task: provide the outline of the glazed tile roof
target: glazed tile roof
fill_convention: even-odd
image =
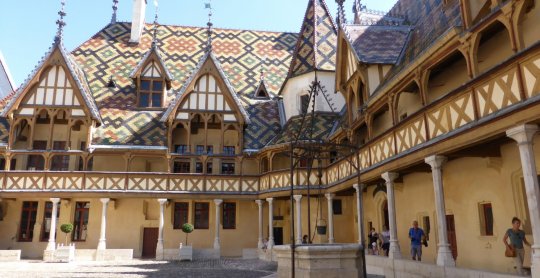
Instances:
[[[406,42],[410,32],[410,28],[407,26],[381,26],[375,25],[371,26],[353,25],[345,25],[344,28],[345,34],[356,54],[359,61],[366,63],[381,64],[396,64]]]
[[[168,80],[172,80],[173,78],[172,74],[170,72],[166,66],[163,60],[162,55],[155,45],[153,44],[151,48],[140,61],[136,67],[135,67],[130,75],[131,78],[135,78],[137,73],[141,70],[152,53],[155,53],[158,58],[158,61],[165,71],[165,76]]]
[[[268,145],[276,145],[290,142],[296,139],[299,133],[301,134],[299,138],[301,140],[307,140],[309,139],[318,140],[327,138],[332,132],[335,122],[340,118],[339,113],[321,112],[316,112],[313,129],[311,129],[312,114],[307,115],[302,126],[302,115],[291,117],[283,129]],[[314,135],[311,137],[311,132]]]
[[[304,19],[295,49],[288,76],[293,77],[316,70],[335,71],[336,64],[337,42],[337,30],[327,6],[324,0],[309,0]]]
[[[251,105],[247,109],[247,111],[250,115],[251,119],[251,123],[244,131],[244,149],[257,150],[261,149],[271,141],[281,130],[278,105],[278,100],[270,100],[268,101],[264,101]]]
[[[129,44],[130,30],[130,23],[115,23],[107,26],[72,52],[76,60],[86,72],[88,80],[103,119],[103,125],[95,129],[93,145],[143,145],[166,146],[166,126],[160,120],[166,108],[159,110],[145,111],[136,107],[136,91],[130,74],[150,48],[152,41],[152,25],[146,25],[140,43],[136,45]],[[214,29],[213,51],[232,87],[238,96],[238,100],[249,113],[253,122],[255,117],[251,114],[263,113],[258,111],[251,112],[251,106],[259,102],[251,97],[259,82],[258,69],[261,59],[267,58],[265,80],[268,90],[276,94],[285,80],[298,36],[292,33],[283,33],[245,30]],[[206,28],[162,25],[158,28],[157,47],[167,68],[172,76],[172,88],[166,97],[165,108],[174,100],[178,91],[192,74],[205,52]],[[112,74],[118,88],[113,90],[105,87]]]
[[[75,61],[72,56],[64,47],[61,39],[55,39],[55,41],[32,72],[15,93],[11,99],[7,104],[2,111],[1,116],[6,117],[8,112],[12,109],[17,99],[22,97],[23,92],[27,90],[30,84],[30,82],[38,73],[57,49],[65,61],[68,68],[68,72],[72,75],[77,87],[81,93],[81,94],[86,105],[91,113],[92,118],[96,120],[97,122],[102,123],[102,119],[99,112],[86,76],[79,66]]]

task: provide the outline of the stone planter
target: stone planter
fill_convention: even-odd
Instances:
[[[70,262],[74,261],[75,257],[75,246],[76,245],[73,244],[65,246],[60,244],[54,252],[54,261],[59,262]]]
[[[182,261],[188,261],[186,260],[192,261],[193,259],[193,250],[192,246],[180,244],[179,253],[179,260]]]
[[[300,245],[295,247],[295,277],[309,277],[313,278],[320,277],[328,278],[337,277],[362,277],[362,264],[361,255],[362,249],[359,244],[328,244],[324,245]],[[272,248],[277,258],[278,266],[278,277],[291,277],[291,245],[282,245]]]

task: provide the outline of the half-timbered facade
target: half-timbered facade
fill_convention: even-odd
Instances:
[[[311,229],[310,239],[316,243],[363,242],[369,228],[391,229],[390,261],[409,257],[408,227],[416,219],[429,237],[423,259],[434,266],[466,268],[494,272],[515,273],[513,261],[504,257],[503,237],[513,216],[520,217],[532,248],[527,247],[525,268],[540,269],[540,197],[535,160],[540,154],[533,145],[539,120],[540,68],[540,7],[536,0],[493,0],[471,1],[447,0],[400,0],[386,13],[367,10],[357,1],[339,1],[338,19],[334,20],[324,0],[309,0],[299,34],[255,31],[112,22],[71,52],[64,50],[60,35],[31,75],[15,93],[4,99],[0,123],[0,161],[4,170],[0,174],[0,249],[21,249],[23,257],[39,258],[55,248],[55,239],[50,237],[56,224],[75,223],[75,230],[69,240],[80,249],[132,249],[136,257],[169,258],[183,241],[182,224],[188,222],[196,227],[189,240],[201,256],[240,256],[256,248],[262,257],[271,258],[271,246],[297,242]],[[291,181],[289,147],[307,110],[318,116],[312,136],[357,145],[358,152],[348,159],[319,161],[323,171],[319,175],[300,166]],[[368,270],[384,275],[388,264],[384,257],[368,256]],[[313,100],[307,99],[309,85],[316,78],[327,90]],[[134,1],[134,22],[141,22],[145,1]],[[323,183],[308,200],[305,186],[320,179]],[[354,21],[346,21],[342,7],[354,5]],[[328,233],[316,234],[315,224],[327,221]],[[291,207],[290,185],[300,189],[294,190],[295,207]],[[298,205],[301,217],[293,219],[290,212]],[[295,234],[291,234],[291,222],[296,222]]]

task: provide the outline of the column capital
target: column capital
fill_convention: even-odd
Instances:
[[[397,179],[399,176],[399,174],[394,172],[386,172],[381,175],[381,176],[386,182],[387,183],[393,183],[395,179]]]
[[[214,199],[214,202],[216,206],[220,206],[223,202],[223,200],[221,199]]]
[[[354,191],[355,189],[357,194],[358,193],[363,190],[365,190],[363,189],[367,186],[366,185],[362,183],[360,184],[357,183],[353,184]]]
[[[430,165],[432,169],[441,168],[443,164],[447,161],[447,158],[445,156],[437,155],[433,155],[425,158],[425,163],[429,164]]]
[[[262,206],[264,201],[265,200],[255,200],[255,203],[260,206]]]
[[[100,200],[103,204],[107,204],[110,200],[110,198],[100,198]]]
[[[537,125],[527,124],[522,124],[524,125],[517,126],[506,131],[506,135],[517,142],[519,144],[528,143],[532,142],[532,140],[534,136],[538,131],[538,127]]]
[[[59,198],[50,198],[50,201],[54,204],[58,204],[59,203],[61,199]]]
[[[300,202],[302,198],[302,195],[293,195],[293,198],[298,202]]]
[[[328,200],[332,200],[335,196],[335,194],[333,193],[326,193],[325,196],[327,199]]]
[[[271,204],[272,204],[272,203],[274,199],[275,198],[266,198],[266,201]]]
[[[157,200],[160,204],[161,205],[165,205],[168,201],[168,199],[157,199]]]

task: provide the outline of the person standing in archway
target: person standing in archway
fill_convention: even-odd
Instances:
[[[413,226],[409,231],[409,237],[411,241],[411,254],[412,260],[414,260],[421,261],[422,251],[422,243],[425,239],[425,235],[424,231],[420,228],[418,226],[418,221],[414,220],[412,224]]]

